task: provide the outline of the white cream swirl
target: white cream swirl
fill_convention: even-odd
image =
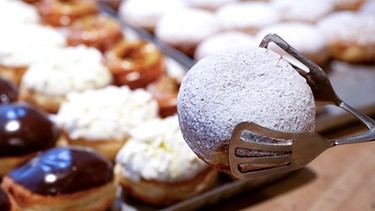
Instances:
[[[157,103],[148,92],[141,89],[132,91],[126,86],[119,87],[109,86],[101,89],[89,90],[81,93],[75,92],[67,95],[67,101],[62,104],[59,111],[54,119],[58,125],[74,139],[83,138],[89,141],[106,140],[116,140],[120,141],[129,136],[129,130],[139,125],[145,121],[155,118],[158,114],[158,108]]]
[[[102,54],[97,49],[81,45],[74,47],[68,47],[56,49],[49,51],[48,54],[41,57],[35,62],[31,64],[25,73],[22,79],[22,84],[36,91],[50,95],[58,95],[63,96],[73,91],[83,91],[88,89],[101,88],[111,84],[112,80],[112,75],[106,66],[102,62]]]
[[[175,182],[193,178],[195,176],[208,166],[195,155],[184,140],[180,130],[177,115],[176,115],[162,119],[157,118],[144,123],[130,132],[131,137],[119,152],[116,158],[116,162],[122,166],[120,173],[134,181],[138,181],[142,178],[149,180],[168,182]]]

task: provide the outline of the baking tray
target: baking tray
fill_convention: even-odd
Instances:
[[[145,204],[134,199],[121,192],[120,187],[118,193],[118,199],[114,207],[115,211],[130,210],[193,210],[201,208],[235,196],[249,190],[254,189],[289,176],[294,172],[289,173],[244,180],[236,180],[225,174],[220,173],[219,178],[214,187],[206,192],[171,206],[165,207],[155,207]],[[375,115],[375,88],[375,65],[355,65],[337,61],[330,61],[324,69],[328,75],[336,92],[340,98],[350,105],[368,115]],[[111,16],[117,19],[123,27],[129,29],[135,33],[141,38],[149,41],[155,44],[163,54],[177,61],[187,72],[196,62],[177,50],[158,40],[148,32],[142,29],[135,27],[118,17],[117,11],[100,2],[100,9],[103,13]],[[316,118],[316,132],[320,133],[324,133],[342,128],[349,124],[358,121],[355,117],[335,106],[327,106],[320,108]]]

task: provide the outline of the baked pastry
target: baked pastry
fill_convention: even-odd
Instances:
[[[112,206],[115,200],[116,186],[113,172],[112,163],[96,152],[89,148],[77,147],[55,147],[40,154],[29,161],[14,169],[4,177],[1,185],[15,200],[22,210],[84,210],[88,211],[95,210],[105,210]]]
[[[214,13],[210,12],[206,10],[193,8],[183,8],[185,9],[180,9],[169,12],[162,16],[158,22],[155,28],[155,36],[161,41],[179,50],[189,56],[193,58],[194,51],[198,44],[206,38],[218,32],[219,30],[219,25]]]
[[[248,33],[253,34],[257,33],[260,29],[268,25],[278,22],[280,18],[276,10],[272,7],[270,7],[269,3],[263,2],[237,2],[233,3],[226,4],[217,9],[215,14],[217,19],[220,24],[221,31],[240,31]]]
[[[230,3],[234,2],[238,2],[240,0],[186,0],[186,4],[187,2],[188,6],[193,7],[209,10],[214,11],[224,5]]]
[[[355,11],[358,10],[361,6],[363,4],[366,2],[372,1],[370,0],[332,0],[334,1],[336,10],[351,10]]]
[[[1,77],[0,78],[0,105],[3,104],[8,104],[14,102],[16,102],[18,99],[18,87],[12,82]]]
[[[228,162],[228,145],[233,131],[236,125],[243,121],[253,122],[267,128],[285,131],[314,131],[315,105],[311,89],[304,78],[287,62],[279,55],[265,48],[242,46],[223,50],[208,56],[197,62],[187,73],[180,87],[177,107],[181,130],[185,140],[196,154],[203,160],[217,169],[230,174],[230,168]],[[250,142],[273,142],[270,138],[256,136],[243,140]],[[243,155],[252,155],[253,151],[247,152]]]
[[[64,35],[51,27],[28,23],[28,24],[22,23],[24,24],[10,24],[5,27],[0,36],[0,76],[12,81],[18,85],[24,73],[29,65],[42,57],[51,49],[62,47],[66,45],[66,40]]]
[[[0,23],[1,27],[5,27],[2,25],[13,25],[21,23],[40,23],[41,19],[35,7],[21,1],[7,0],[3,0],[1,1],[0,2]],[[6,31],[3,28],[2,32]]]
[[[315,23],[322,18],[326,16],[335,10],[335,3],[331,0],[318,0],[314,1],[306,0],[272,0],[269,4],[276,9],[279,14],[282,21],[293,21],[309,23]]]
[[[36,5],[37,10],[41,16],[44,23],[57,27],[60,26],[66,26],[71,24],[75,20],[86,15],[96,14],[99,12],[97,2],[92,0],[40,0]]]
[[[318,23],[318,26],[326,38],[329,46],[330,52],[333,58],[339,60],[351,63],[375,63],[375,37],[373,36],[375,33],[375,19],[373,15],[362,13],[347,11],[333,13],[322,20]]]
[[[155,27],[162,16],[168,12],[187,7],[187,6],[184,0],[160,0],[156,1],[150,0],[124,0],[120,5],[118,10],[119,12],[119,17],[123,20],[134,26],[142,28],[153,34]]]
[[[10,104],[4,104],[0,106],[0,134],[1,138],[0,143],[0,177],[9,172],[10,170],[34,156],[38,152],[55,146],[59,137],[60,132],[56,125],[52,122],[44,112],[30,105],[22,103],[12,103]]]
[[[180,84],[180,82],[178,79],[168,75],[164,75],[159,78],[159,79],[152,83],[147,86],[147,91],[148,91],[152,94],[153,98],[157,101],[159,109],[159,114],[161,117],[165,117],[170,116],[176,114],[177,110],[177,97]]]
[[[68,45],[72,46],[76,46],[81,44],[85,44],[87,46],[94,47],[98,49],[103,52],[116,42],[123,38],[122,28],[117,20],[109,16],[103,15],[91,15],[80,18],[75,21],[68,27],[67,34],[67,39]]]
[[[311,60],[320,66],[324,66],[328,62],[330,55],[327,41],[323,33],[315,25],[301,22],[280,22],[282,23],[277,23],[264,28],[258,32],[256,36],[259,44],[265,36],[270,33],[274,33],[280,36],[292,46]],[[276,45],[269,45],[269,49],[271,49],[276,52],[282,55],[286,59],[296,63],[297,61]]]
[[[50,113],[55,113],[57,112],[62,101],[64,101],[67,94],[74,91],[81,92],[90,89],[95,89],[102,88],[111,84],[112,82],[112,76],[109,70],[102,62],[102,55],[100,51],[94,48],[82,45],[78,46],[55,49],[29,66],[29,67],[22,78],[20,86],[20,99],[30,103]]]
[[[183,140],[178,124],[178,117],[176,115],[163,119],[155,119],[148,121],[131,131],[131,139],[125,144],[116,157],[116,174],[118,174],[119,180],[125,194],[138,199],[146,203],[158,206],[167,206],[185,200],[198,194],[210,188],[215,183],[217,176],[217,171],[211,168],[198,158],[191,150]]]
[[[0,210],[5,211],[17,211],[19,210],[18,206],[14,200],[12,196],[8,195],[0,186]]]
[[[129,41],[122,39],[105,52],[104,57],[104,63],[112,73],[114,84],[118,86],[126,85],[133,89],[146,87],[150,83],[154,81],[162,75],[165,71],[165,67],[163,55],[155,45],[145,40],[139,40]]]
[[[236,46],[248,45],[249,46],[258,46],[259,44],[260,43],[256,43],[255,38],[251,35],[247,33],[243,32],[235,31],[230,31],[226,32],[221,32],[207,38],[200,43],[196,49],[194,55],[195,60],[199,60],[210,54],[223,49]]]
[[[62,131],[62,135],[69,145],[82,145],[94,148],[109,159],[113,160],[119,150],[129,137],[129,130],[150,119],[157,117],[158,113],[158,108],[157,103],[147,91],[140,89],[132,91],[126,86],[121,87],[109,86],[102,89],[90,90],[80,93],[72,93],[67,96],[67,100],[63,103],[59,111],[55,117],[56,122]]]

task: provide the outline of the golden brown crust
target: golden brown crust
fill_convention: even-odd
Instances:
[[[343,61],[351,63],[374,63],[375,61],[375,50],[373,45],[361,45],[357,43],[351,43],[347,41],[341,41],[337,39],[337,40],[334,41],[330,43],[330,51],[333,58]]]
[[[97,14],[98,15],[91,15],[80,18],[73,22],[68,29],[67,37],[68,45],[75,46],[80,44],[84,44],[88,46],[94,47],[98,49],[103,52],[115,43],[123,38],[122,29],[118,22],[114,19],[108,16],[101,15]]]
[[[20,156],[4,157],[0,157],[0,167],[1,165],[0,172],[0,178],[4,176],[14,168],[30,159],[36,155],[36,151],[35,153],[30,153],[26,155]]]
[[[94,149],[109,159],[109,160],[114,161],[115,157],[117,153],[126,142],[128,138],[124,138],[124,139],[119,141],[117,140],[97,140],[93,141],[87,140],[83,138],[74,139],[70,138],[68,134],[66,132],[62,132],[62,136],[66,141],[68,145],[77,145],[90,147]]]
[[[176,114],[177,110],[177,99],[178,91],[180,84],[176,79],[172,77],[167,75],[163,75],[158,79],[154,82],[148,85],[147,90],[153,95],[154,99],[156,99],[159,106],[159,113],[161,117],[165,117],[170,116]]]
[[[105,210],[113,205],[116,195],[116,185],[114,180],[104,185],[86,190],[70,194],[63,194],[54,196],[48,195],[41,195],[34,193],[22,186],[16,183],[11,177],[5,176],[3,180],[1,185],[5,191],[9,193],[15,200],[19,206],[23,210],[53,210],[57,211],[62,210],[77,210],[81,211],[85,210],[89,211],[100,211]]]
[[[66,26],[71,24],[75,20],[86,15],[94,14],[98,14],[98,8],[95,0],[41,0],[36,3],[36,7],[44,22],[47,24],[54,26]]]
[[[124,192],[128,195],[138,199],[144,202],[152,205],[161,206],[166,206],[174,204],[192,197],[200,193],[204,192],[213,187],[216,181],[218,175],[217,171],[209,167],[208,167],[192,179],[186,181],[169,183],[165,182],[153,181],[143,179],[139,182],[135,182],[121,175],[117,172],[119,182],[122,187]],[[117,165],[116,168],[122,168]]]
[[[162,75],[165,71],[165,66],[163,56],[159,50],[157,49],[155,45],[144,40],[132,41],[122,40],[118,42],[104,54],[104,62],[111,72],[114,78],[114,83],[119,86],[128,85],[131,89],[142,88],[146,87],[150,83],[154,81]]]
[[[0,76],[6,79],[11,81],[17,85],[19,85],[22,77],[25,72],[27,68],[26,66],[14,67],[0,64]]]
[[[47,112],[52,114],[56,114],[58,111],[61,104],[65,99],[65,96],[54,95],[54,96],[49,95],[40,93],[21,84],[20,86],[19,93],[19,100],[27,102]]]

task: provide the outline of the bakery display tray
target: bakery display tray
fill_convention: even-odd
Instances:
[[[220,173],[219,178],[215,185],[211,190],[184,201],[168,207],[153,207],[138,201],[121,192],[119,187],[118,198],[113,210],[119,211],[124,210],[193,210],[201,208],[235,196],[246,191],[252,190],[275,181],[284,179],[294,172],[289,173],[245,180],[236,180],[227,175]],[[322,67],[328,75],[335,90],[340,98],[353,107],[368,115],[375,115],[375,80],[375,65],[357,65],[349,64],[337,61],[330,61],[326,67]],[[124,28],[129,29],[142,39],[145,39],[155,44],[163,54],[171,58],[180,64],[187,72],[196,62],[177,50],[159,41],[145,30],[132,26],[125,21],[119,18],[117,12],[103,3],[100,3],[100,8],[103,13],[116,18]],[[345,126],[358,120],[346,112],[334,106],[329,105],[320,108],[316,118],[316,132],[321,133],[337,130]]]

